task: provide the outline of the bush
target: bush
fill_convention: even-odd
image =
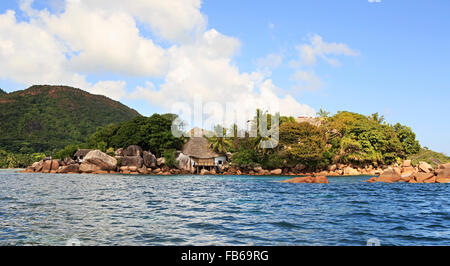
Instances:
[[[63,149],[57,152],[54,156],[57,159],[59,159],[63,160],[68,157],[73,158],[75,154],[79,148],[79,146],[77,145],[72,145],[74,144],[66,146],[64,149]]]
[[[273,153],[265,157],[261,164],[261,166],[265,169],[271,169],[269,170],[281,168],[285,167],[285,158],[282,156],[276,153]]]
[[[260,163],[257,152],[253,151],[255,150],[249,150],[243,149],[232,155],[232,160],[233,164],[234,164],[240,167],[253,167],[259,165]]]
[[[168,150],[166,150],[163,152],[163,156],[165,159],[165,163],[168,167],[173,168],[179,167],[178,166],[178,162],[175,157],[176,153],[176,150],[172,149]]]

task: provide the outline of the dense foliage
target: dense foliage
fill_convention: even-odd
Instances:
[[[430,164],[434,167],[435,167],[440,164],[450,163],[450,157],[445,155],[441,153],[435,152],[431,150],[430,151],[427,147],[423,147],[417,154],[414,154],[410,155],[408,159],[411,159],[413,165],[418,165],[419,162],[422,161],[426,162]]]
[[[306,122],[300,123],[291,118],[281,117],[279,130],[280,142],[277,148],[265,152],[254,145],[258,138],[247,138],[238,142],[239,147],[233,157],[233,163],[243,167],[259,165],[270,169],[301,164],[311,169],[317,170],[334,163],[343,163],[361,166],[368,165],[388,165],[402,160],[419,152],[421,148],[416,136],[409,127],[399,124],[391,125],[384,122],[384,117],[374,114],[368,117],[363,115],[349,112],[339,112],[330,118],[328,112],[321,110],[316,119],[320,127]]]
[[[0,150],[0,168],[24,168],[32,164],[33,163],[42,159],[46,156],[42,153],[26,154],[19,154],[9,153],[3,150]]]
[[[184,139],[174,137],[171,130],[172,122],[176,117],[174,114],[155,114],[153,116],[147,117],[140,116],[128,121],[116,124],[111,124],[105,127],[99,127],[96,131],[88,140],[86,146],[89,148],[98,149],[105,151],[109,148],[117,149],[120,148],[125,148],[131,145],[138,145],[144,149],[150,151],[157,156],[161,156],[166,150],[179,150],[184,143]]]
[[[93,95],[78,89],[62,86],[33,86],[26,90],[13,92],[8,94],[0,93],[0,148],[12,153],[31,154],[37,152],[50,153],[61,149],[70,144],[78,144],[82,143],[95,131],[97,127],[129,120],[139,115],[136,111],[118,102],[103,96]]]

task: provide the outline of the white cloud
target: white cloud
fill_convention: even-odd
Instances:
[[[341,55],[346,56],[358,56],[360,53],[349,48],[346,44],[340,43],[330,43],[324,42],[322,37],[316,34],[309,37],[310,44],[303,44],[296,47],[296,48],[300,54],[300,65],[315,65],[317,62],[317,57],[322,59],[331,65],[336,66],[340,64],[338,60],[334,58],[330,58],[329,55],[337,56]]]
[[[93,12],[115,12],[119,10],[137,18],[138,20],[147,25],[159,36],[170,41],[183,41],[191,39],[192,35],[200,34],[206,28],[206,19],[200,11],[201,4],[201,0],[172,0],[168,1],[154,0],[135,0],[131,1],[115,0],[90,0],[81,2]]]
[[[52,34],[34,23],[17,23],[14,11],[8,11],[0,16],[0,78],[13,80],[27,85],[38,84],[59,84],[63,83],[83,87],[87,85],[83,76],[77,73],[69,71],[64,68],[66,61],[65,53],[67,50],[61,43],[56,40]]]
[[[340,66],[340,61],[335,57],[340,56],[359,56],[359,52],[352,49],[347,45],[343,43],[326,43],[320,35],[317,34],[309,36],[309,43],[296,46],[296,48],[299,54],[299,59],[290,63],[297,70],[291,78],[298,83],[293,88],[298,91],[303,91],[307,90],[311,91],[315,91],[323,87],[323,83],[319,77],[315,73],[314,68],[317,64],[319,59],[321,59],[331,66]]]
[[[314,115],[314,110],[308,106],[299,104],[295,99],[288,95],[280,98],[276,93],[277,89],[264,73],[259,72],[247,73],[240,73],[238,68],[233,65],[230,58],[238,46],[237,40],[223,35],[214,30],[206,31],[196,44],[170,48],[169,52],[171,56],[171,67],[163,84],[158,89],[151,84],[145,88],[139,87],[131,96],[135,98],[146,98],[151,104],[160,106],[164,108],[170,107],[177,102],[186,102],[192,105],[194,97],[202,96],[203,102],[219,102],[224,109],[226,103],[235,103],[235,111],[241,114],[248,112],[250,107],[252,116],[255,107],[261,107],[268,110],[268,103],[279,103],[281,113],[291,115]],[[229,50],[223,50],[223,43],[228,43]]]
[[[69,2],[66,7],[65,12],[59,15],[49,15],[45,12],[41,12],[39,17],[47,30],[61,39],[64,40],[64,44],[73,52],[71,58],[68,63],[69,67],[75,71],[92,73],[99,72],[110,72],[124,74],[134,76],[160,76],[164,74],[166,70],[167,64],[166,54],[164,49],[154,44],[152,40],[141,37],[132,14],[127,13],[120,11],[103,12],[94,10],[83,2]]]
[[[381,3],[381,0],[368,0],[369,3]]]
[[[46,10],[37,10],[32,8],[32,0],[21,1],[21,8],[29,17],[29,21],[18,22],[13,10],[0,15],[0,78],[9,79],[26,85],[39,84],[62,84],[78,87],[97,94],[103,94],[117,100],[126,98],[143,99],[168,111],[174,102],[192,102],[194,95],[201,95],[204,101],[215,101],[222,104],[235,102],[237,111],[250,107],[262,107],[276,103],[283,115],[314,115],[314,110],[310,106],[299,104],[291,95],[282,95],[270,78],[270,69],[278,67],[283,59],[281,55],[272,54],[258,61],[260,69],[250,73],[242,73],[232,60],[240,47],[240,40],[224,35],[214,29],[206,30],[206,19],[200,11],[201,0],[146,1],[142,0],[129,1],[114,0],[66,1],[60,12],[53,14]],[[127,82],[122,80],[115,81],[101,80],[94,84],[87,81],[87,77],[94,77],[99,73],[112,73],[127,77],[134,76],[147,78],[158,77],[164,79],[164,83],[157,87],[150,81],[144,86],[138,87],[131,93],[127,93]],[[144,37],[137,26],[139,22],[150,28],[153,34],[166,40],[171,46],[165,49],[148,37]]]
[[[111,98],[115,100],[119,100],[123,98],[127,95],[126,88],[126,82],[124,81],[100,81],[97,83],[89,89],[89,92],[94,94],[107,95]]]

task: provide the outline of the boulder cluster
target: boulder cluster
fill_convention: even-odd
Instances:
[[[119,162],[117,172],[124,174],[142,174],[146,175],[150,174],[159,175],[173,175],[180,174],[183,172],[178,169],[172,169],[166,165],[165,158],[158,158],[149,151],[145,151],[140,147],[136,145],[132,145],[125,149],[118,149],[115,153],[115,157]]]
[[[404,160],[401,166],[390,167],[384,170],[379,177],[374,177],[366,181],[372,183],[378,182],[389,183],[401,182],[416,183],[450,183],[450,163],[440,165],[435,169],[429,164],[425,162],[421,162],[416,166],[412,166],[411,161],[409,160]]]
[[[312,176],[348,176],[371,175],[379,175],[384,171],[380,168],[375,168],[372,166],[368,166],[363,168],[359,167],[355,167],[343,164],[338,164],[330,165],[327,170],[325,170],[318,172],[312,172],[308,171],[306,166],[301,164],[296,165],[291,167],[288,167],[272,170],[263,169],[262,167],[247,167],[225,166],[223,169],[223,175],[257,175],[261,176],[280,175],[293,176],[297,175]]]
[[[176,169],[171,169],[165,165],[165,158],[158,158],[150,152],[144,151],[140,146],[132,145],[125,149],[118,149],[115,153],[114,157],[97,150],[91,150],[81,161],[76,161],[71,158],[67,158],[64,160],[58,160],[48,157],[40,161],[33,164],[24,170],[24,172],[66,174],[77,174],[81,173],[94,174],[113,174],[117,173],[130,174],[144,174],[167,175],[183,174],[182,170]]]

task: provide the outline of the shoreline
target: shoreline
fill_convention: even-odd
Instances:
[[[113,174],[169,176],[186,175],[251,176],[276,176],[290,178],[286,183],[328,183],[327,177],[363,176],[369,178],[365,182],[374,183],[378,182],[389,183],[403,182],[414,183],[450,183],[450,163],[438,165],[435,170],[429,163],[421,162],[417,165],[413,165],[411,160],[404,160],[400,165],[396,163],[390,166],[375,166],[371,165],[359,166],[348,164],[337,163],[321,169],[311,169],[304,165],[298,164],[294,166],[285,165],[281,168],[270,170],[257,166],[240,167],[231,162],[224,165],[216,165],[198,166],[194,163],[182,164],[180,160],[175,163],[166,161],[165,157],[157,158],[149,152],[143,152],[139,146],[131,146],[126,149],[126,156],[116,158],[97,150],[88,150],[85,155],[80,155],[74,160],[69,157],[64,160],[54,159],[47,157],[18,172],[27,173],[74,174]]]

